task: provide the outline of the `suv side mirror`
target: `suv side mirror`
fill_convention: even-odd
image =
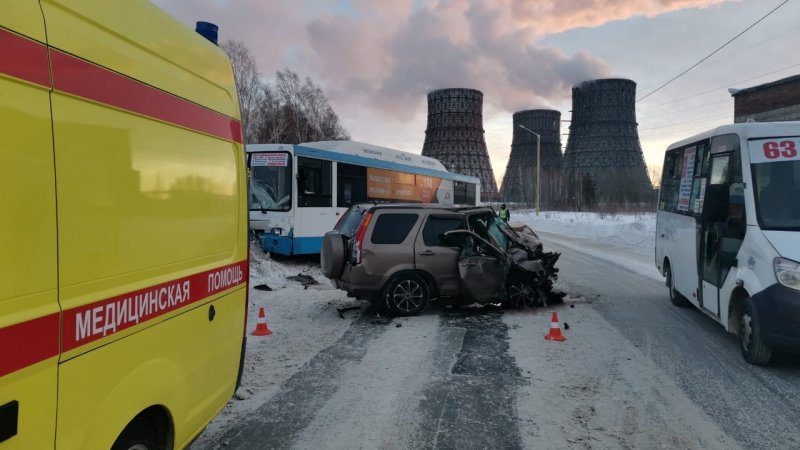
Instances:
[[[722,222],[727,220],[729,214],[730,196],[729,186],[723,184],[719,185],[710,185],[706,187],[705,196],[703,204],[702,218],[706,222]]]

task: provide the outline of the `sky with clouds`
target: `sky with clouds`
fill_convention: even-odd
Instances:
[[[285,66],[321,84],[354,140],[421,153],[426,123],[426,92],[437,88],[468,87],[484,91],[484,134],[497,180],[502,180],[510,151],[513,111],[541,107],[561,110],[564,121],[570,118],[572,85],[592,78],[623,77],[636,80],[638,98],[690,66],[779,4],[779,0],[298,0],[152,0],[190,27],[199,19],[220,25],[220,38],[242,40],[254,53],[261,73],[267,78]],[[685,76],[636,105],[640,137],[648,166],[660,166],[668,144],[733,120],[733,101],[726,89],[747,87],[800,73],[800,54],[795,50],[800,40],[800,0],[792,0],[764,21]],[[568,133],[569,122],[562,123],[562,133]]]

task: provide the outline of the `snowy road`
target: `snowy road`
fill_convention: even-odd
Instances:
[[[559,265],[563,274],[563,284],[568,291],[594,299],[593,308],[606,323],[625,336],[625,345],[633,345],[637,352],[673,383],[680,387],[681,394],[691,399],[714,424],[742,446],[748,448],[800,448],[800,357],[785,357],[770,367],[755,367],[744,362],[739,353],[738,340],[724,331],[721,326],[694,308],[675,308],[669,302],[663,280],[658,274],[649,255],[628,254],[628,258],[622,258],[618,247],[609,248],[607,255],[602,255],[602,245],[596,241],[547,233],[541,233],[551,247],[564,253]]]
[[[250,340],[242,400],[234,400],[192,448],[364,448],[704,448],[800,448],[800,358],[787,359],[770,368],[753,367],[740,360],[736,339],[696,310],[671,307],[662,280],[653,267],[648,252],[598,240],[545,232],[546,246],[564,253],[560,262],[562,285],[570,294],[569,304],[538,310],[483,310],[431,307],[420,317],[386,320],[369,313],[348,312],[341,320],[334,307],[352,304],[341,293],[323,284],[306,290],[285,283],[273,292],[252,291],[253,306],[266,305],[274,335]],[[545,341],[552,309],[569,325],[564,344]],[[265,265],[261,270],[272,287],[281,282],[275,265]],[[317,270],[306,270],[319,279]]]

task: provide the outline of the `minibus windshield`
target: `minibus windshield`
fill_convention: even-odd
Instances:
[[[792,160],[790,161],[782,161],[758,163],[752,165],[755,193],[759,222],[762,229],[779,230],[793,230],[800,231],[800,160]]]
[[[292,175],[291,158],[276,161],[274,157],[267,162],[272,165],[256,165],[255,159],[251,160],[250,185],[250,209],[266,211],[287,211],[291,209]]]

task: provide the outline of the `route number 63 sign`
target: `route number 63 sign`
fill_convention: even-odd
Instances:
[[[749,142],[749,148],[751,163],[757,164],[762,163],[789,161],[800,161],[800,137],[792,137],[788,138],[777,138],[761,140],[754,140]]]

